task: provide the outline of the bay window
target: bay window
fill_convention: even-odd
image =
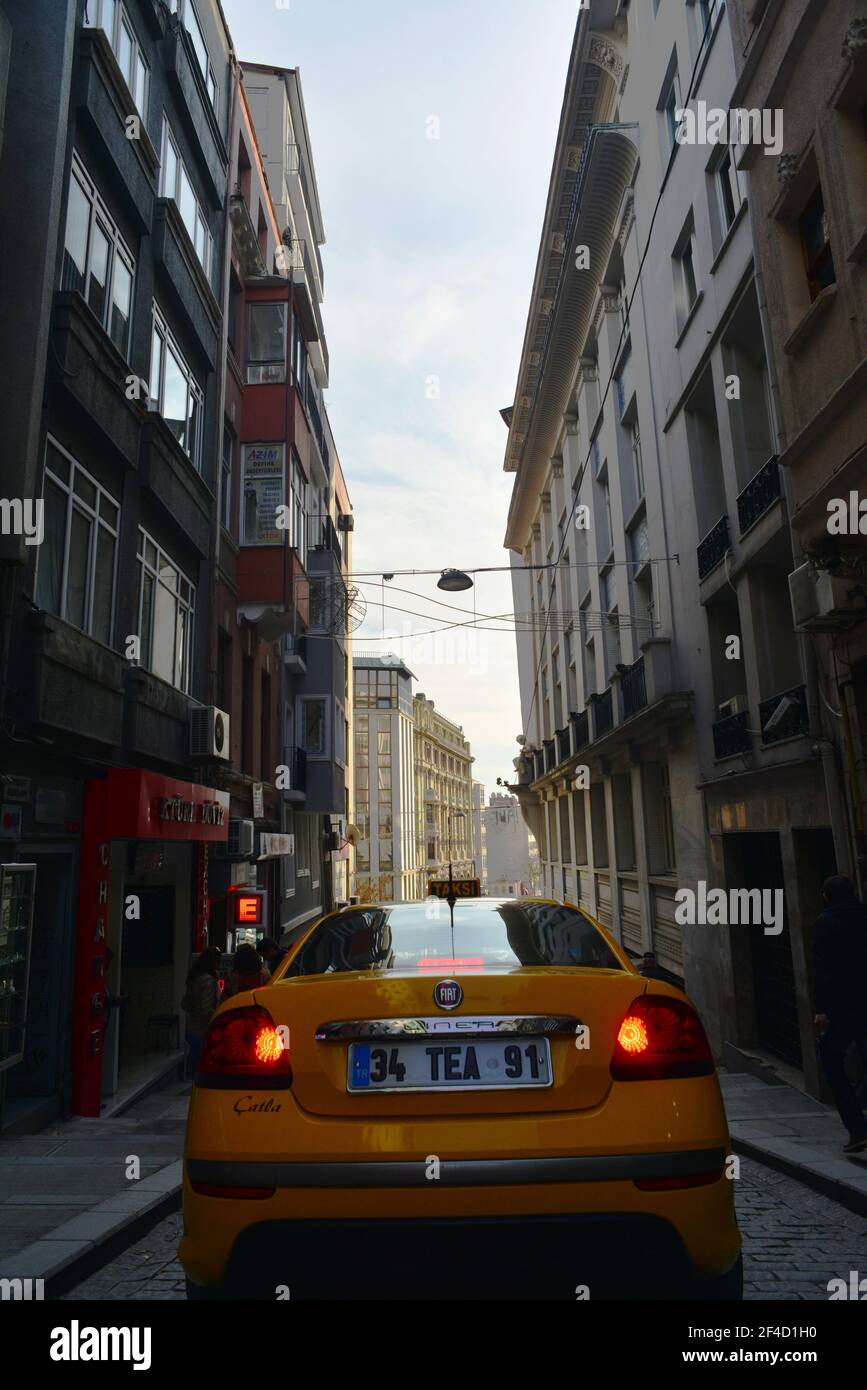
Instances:
[[[176,343],[158,306],[154,302],[150,390],[150,395],[175,438],[198,471],[201,465],[202,423],[204,395]]]
[[[134,260],[107,209],[98,194],[95,185],[77,155],[73,154],[68,201],[60,289],[76,291],[81,294],[122,355],[127,355],[133,296]]]
[[[174,135],[166,118],[163,117],[160,196],[174,200],[180,213],[181,219],[192,243],[206,276],[210,281],[213,253],[213,241],[202,206],[197,197]]]
[[[248,308],[247,357],[247,370],[246,379],[248,384],[260,384],[281,383],[286,381],[286,341],[287,307],[286,303],[251,303]]]
[[[116,560],[120,507],[108,491],[50,436],[47,441],[43,494],[44,534],[37,565],[36,600],[39,607],[53,613],[104,644],[111,645],[115,589]]]
[[[133,25],[125,6],[117,0],[88,0],[84,22],[87,27],[101,28],[106,34],[135,105],[146,124],[147,120],[147,102],[149,87],[149,69]]]
[[[194,53],[213,108],[217,110],[217,84],[213,69],[210,63],[207,46],[193,0],[170,0],[170,10],[174,13],[179,13],[189,36]]]
[[[301,747],[310,757],[328,757],[328,733],[327,726],[328,700],[324,697],[303,697],[300,702],[300,711]]]
[[[138,609],[142,664],[159,677],[185,693],[190,691],[195,603],[195,588],[178,566],[144,530],[140,528],[138,542]]]

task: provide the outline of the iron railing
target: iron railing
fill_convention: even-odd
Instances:
[[[805,686],[799,686],[774,696],[758,704],[763,745],[770,745],[809,732],[809,716]],[[781,711],[770,729],[766,726],[778,710]],[[785,708],[779,710],[785,700]]]
[[[611,687],[603,693],[596,697],[595,706],[596,710],[595,733],[596,738],[602,737],[614,728],[613,697]]]
[[[712,728],[715,754],[716,759],[722,759],[750,751],[753,743],[748,728],[748,713],[744,710],[715,723]]]
[[[573,751],[577,754],[587,746],[590,739],[588,714],[586,710],[580,713],[571,713],[570,718],[573,734]]]
[[[555,748],[553,739],[543,740],[544,754],[544,769],[546,773],[553,771],[555,764]]]
[[[722,561],[724,557],[731,549],[728,515],[723,515],[697,547],[699,580],[704,579]]]
[[[555,736],[556,740],[557,764],[558,766],[566,762],[571,755],[569,729],[565,728],[557,731]]]
[[[740,532],[742,537],[781,496],[781,481],[778,455],[773,455],[758,471],[738,497],[737,501]]]
[[[645,667],[644,658],[642,657],[630,667],[621,675],[621,687],[623,702],[624,718],[628,718],[646,706],[647,701]]]

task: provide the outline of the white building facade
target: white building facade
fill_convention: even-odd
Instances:
[[[355,848],[353,895],[363,902],[413,901],[417,898],[419,880],[416,857],[415,760],[412,681],[414,675],[397,656],[353,656],[354,696],[354,821],[360,835]]]

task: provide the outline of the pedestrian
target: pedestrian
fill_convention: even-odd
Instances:
[[[849,1132],[849,1141],[843,1151],[852,1155],[867,1150],[867,1123],[853,1086],[846,1073],[845,1059],[850,1045],[854,1043],[867,1074],[867,908],[857,898],[852,880],[838,875],[828,879],[823,886],[824,909],[816,923],[813,939],[813,957],[816,1013],[814,1021],[818,1042],[818,1055],[843,1124]]]
[[[270,972],[253,945],[243,944],[235,952],[233,966],[227,979],[223,997],[227,998],[238,993],[263,987],[270,978]]]
[[[668,978],[666,973],[658,964],[656,956],[653,951],[646,951],[643,955],[641,964],[638,968],[639,974],[646,978],[654,979],[664,981]]]
[[[216,947],[207,947],[199,954],[187,974],[185,992],[180,1004],[186,1014],[186,1039],[189,1050],[191,1070],[194,1077],[201,1058],[205,1036],[211,1018],[220,1000],[217,977],[222,952]]]
[[[279,945],[273,938],[265,937],[259,944],[259,952],[273,977],[282,963],[287,953],[287,949]]]

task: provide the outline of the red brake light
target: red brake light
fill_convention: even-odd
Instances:
[[[277,1028],[267,1010],[260,1006],[249,1006],[230,1011],[217,1017],[209,1027],[202,1056],[195,1080],[197,1085],[211,1086],[235,1082],[246,1085],[271,1087],[288,1086],[292,1080],[289,1051],[283,1031]]]
[[[616,1080],[649,1080],[710,1075],[714,1070],[714,1062],[703,1026],[695,1010],[684,1000],[663,995],[644,995],[633,1002],[619,1029],[611,1065],[612,1077]]]

